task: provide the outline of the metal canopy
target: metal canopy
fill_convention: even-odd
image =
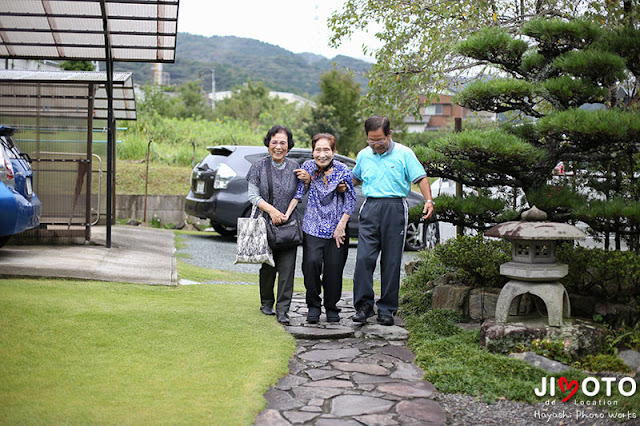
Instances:
[[[106,246],[111,248],[111,226],[113,205],[115,200],[113,171],[115,167],[115,117],[113,111],[113,61],[150,62],[175,62],[179,0],[0,0],[0,57],[13,59],[98,60],[106,62],[107,78],[106,88],[107,102],[107,151],[107,215]]]
[[[22,59],[104,60],[108,60],[106,51],[109,46],[112,61],[160,62],[175,62],[178,9],[179,0],[1,0],[0,5],[0,57]]]
[[[87,85],[96,85],[92,115],[94,119],[107,119],[107,104],[108,100],[106,88],[107,76],[105,72],[60,71],[56,72],[42,71],[22,71],[0,70],[0,112],[5,115],[34,116],[83,117],[87,118]],[[131,73],[118,72],[113,74],[113,112],[116,120],[136,120],[136,108],[132,77]],[[62,94],[58,88],[63,85],[68,88]]]

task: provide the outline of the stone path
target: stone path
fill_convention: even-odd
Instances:
[[[346,292],[338,305],[342,310],[340,323],[327,323],[323,313],[320,324],[306,324],[307,309],[303,293],[295,293],[290,311],[291,325],[284,328],[297,338],[296,353],[289,363],[290,372],[266,392],[267,407],[255,420],[255,426],[287,425],[298,424],[323,426],[342,425],[446,425],[446,414],[437,402],[433,400],[436,391],[431,383],[421,380],[424,372],[413,363],[414,355],[406,346],[407,333],[400,319],[396,319],[396,325],[389,327],[377,325],[373,316],[366,325],[357,325],[349,319],[355,312],[352,306],[352,294]]]

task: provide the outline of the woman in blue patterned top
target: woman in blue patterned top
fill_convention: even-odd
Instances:
[[[340,322],[339,309],[336,305],[341,296],[343,270],[348,254],[348,245],[347,226],[349,219],[355,208],[356,195],[353,184],[353,175],[347,165],[333,159],[336,149],[334,136],[327,133],[319,133],[312,138],[313,160],[306,161],[301,167],[312,177],[308,185],[301,181],[298,185],[297,192],[287,211],[287,217],[308,190],[308,200],[302,227],[304,234],[302,268],[306,290],[306,300],[308,307],[307,322],[316,324],[320,319],[322,301],[320,294],[324,288],[324,305],[328,322]],[[336,189],[342,183],[346,184],[347,189],[343,194]]]

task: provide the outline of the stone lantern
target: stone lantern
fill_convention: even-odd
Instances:
[[[534,207],[522,213],[522,221],[512,221],[496,225],[485,232],[485,236],[500,238],[511,240],[513,246],[512,261],[500,265],[500,273],[512,279],[501,289],[495,312],[496,322],[507,323],[511,303],[516,297],[528,293],[539,297],[545,304],[548,315],[548,325],[558,327],[562,326],[563,317],[570,317],[570,303],[567,291],[558,280],[568,275],[568,265],[556,262],[556,241],[583,239],[587,236],[576,227],[568,224],[548,222],[546,213]]]

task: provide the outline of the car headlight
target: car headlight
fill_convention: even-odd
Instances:
[[[222,163],[217,170],[216,175],[214,181],[214,189],[226,189],[231,179],[237,176],[236,172],[229,166],[225,163]]]

